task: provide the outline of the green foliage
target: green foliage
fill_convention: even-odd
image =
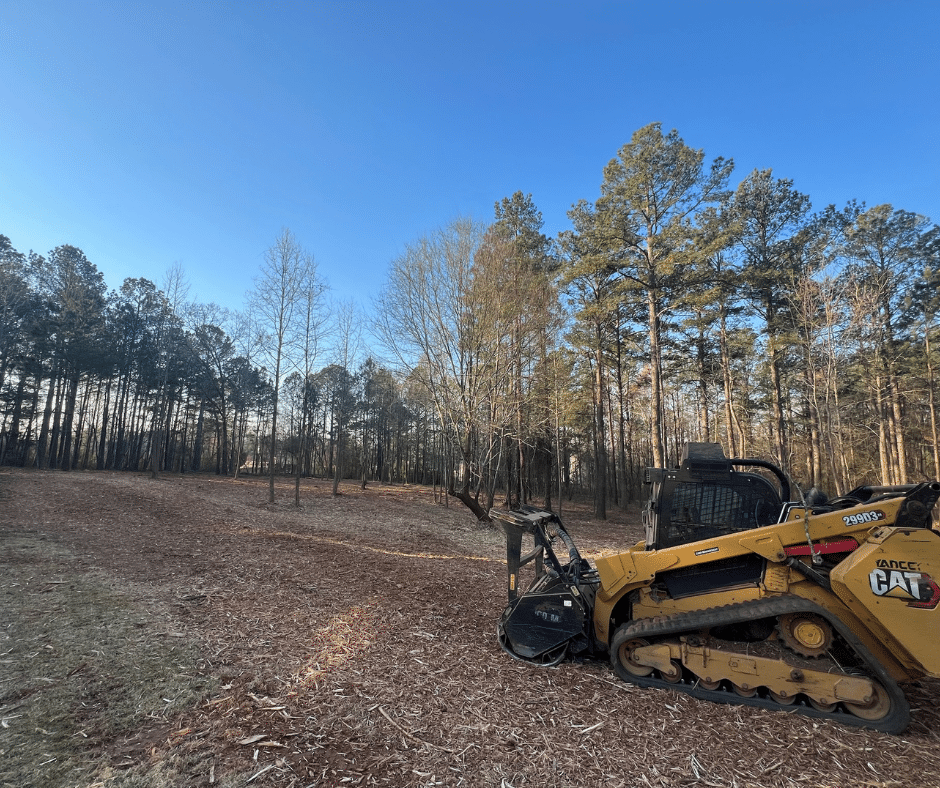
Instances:
[[[390,368],[373,356],[356,369],[350,349],[363,323],[352,308],[327,311],[313,260],[285,230],[267,252],[247,312],[237,315],[211,305],[182,304],[181,288],[133,277],[109,294],[95,265],[78,248],[63,244],[45,255],[20,253],[0,234],[0,461],[40,466],[271,473],[326,474],[423,482],[448,485],[480,515],[500,489],[511,504],[542,496],[549,506],[553,490],[583,488],[603,517],[608,496],[624,506],[636,489],[644,465],[674,463],[685,440],[721,440],[729,452],[773,458],[808,482],[843,491],[861,480],[892,482],[940,474],[940,440],[936,410],[940,229],[925,217],[887,205],[849,204],[812,213],[810,198],[768,169],[754,170],[730,188],[732,162],[687,145],[677,132],[652,123],[634,132],[604,168],[596,201],[576,200],[569,211],[570,228],[551,239],[531,195],[518,191],[496,202],[490,225],[459,219],[414,241],[390,266],[386,286],[375,307],[376,335],[397,366]],[[317,344],[332,328],[345,349],[335,367],[318,361]],[[290,396],[278,398],[286,379]]]

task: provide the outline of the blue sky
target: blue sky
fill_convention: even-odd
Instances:
[[[655,120],[678,131],[688,145],[735,160],[734,186],[754,168],[771,168],[813,199],[814,209],[855,199],[917,211],[940,223],[940,56],[940,2],[719,2],[391,2],[296,3],[156,2],[95,3],[0,0],[0,230],[19,250],[45,253],[63,242],[81,247],[113,288],[130,275],[161,283],[171,264],[180,263],[198,300],[241,309],[266,249],[286,226],[314,256],[335,297],[368,305],[384,283],[387,266],[410,242],[461,215],[490,221],[494,203],[518,190],[532,195],[550,236],[569,227],[566,212],[577,199],[597,199],[604,166],[637,129]]]

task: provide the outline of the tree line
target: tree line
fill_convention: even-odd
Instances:
[[[352,348],[359,329],[349,307],[329,305],[314,260],[286,230],[268,251],[244,312],[188,301],[182,271],[171,269],[162,288],[143,278],[127,278],[117,290],[108,293],[101,273],[79,248],[63,244],[46,255],[19,252],[0,234],[0,457],[5,464],[51,469],[133,470],[152,473],[206,471],[236,476],[240,473],[337,476],[352,472],[363,479],[426,482],[434,467],[424,402],[407,402],[397,377],[371,359],[360,360]],[[345,345],[345,355],[336,353],[336,345]]]
[[[299,505],[301,476],[349,479],[432,484],[485,520],[490,505],[534,502],[555,509],[574,493],[592,496],[597,518],[638,498],[645,467],[674,465],[689,440],[720,441],[730,456],[771,458],[805,489],[816,485],[835,495],[863,483],[893,484],[940,476],[935,395],[937,277],[940,231],[927,217],[891,206],[854,202],[814,211],[809,197],[769,170],[755,170],[731,188],[732,160],[712,160],[655,122],[637,131],[604,168],[598,198],[572,205],[569,229],[550,239],[531,196],[518,192],[498,202],[489,223],[460,218],[412,242],[392,262],[370,319],[376,353],[365,352],[364,322],[354,305],[330,305],[314,259],[286,229],[268,250],[243,312],[188,301],[183,272],[172,268],[161,288],[145,279],[129,279],[109,293],[97,268],[73,245],[24,255],[0,237],[0,462],[41,468],[268,474],[272,502],[276,475],[293,475]]]

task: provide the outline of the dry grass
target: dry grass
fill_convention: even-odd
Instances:
[[[143,727],[161,731],[183,709],[190,708],[211,691],[212,681],[199,670],[198,648],[191,639],[169,629],[158,604],[142,599],[107,575],[83,571],[70,552],[53,538],[37,534],[3,535],[0,556],[0,654],[0,713],[2,728],[0,760],[0,784],[7,786],[72,786],[93,781],[103,753],[116,747],[124,756],[117,767],[137,766],[140,754],[121,741]]]

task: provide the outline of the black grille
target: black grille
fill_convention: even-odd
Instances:
[[[742,474],[734,477],[727,483],[677,482],[672,494],[670,511],[661,513],[661,545],[666,546],[692,542],[747,530],[776,522],[780,509],[779,497],[769,484],[760,477]]]

